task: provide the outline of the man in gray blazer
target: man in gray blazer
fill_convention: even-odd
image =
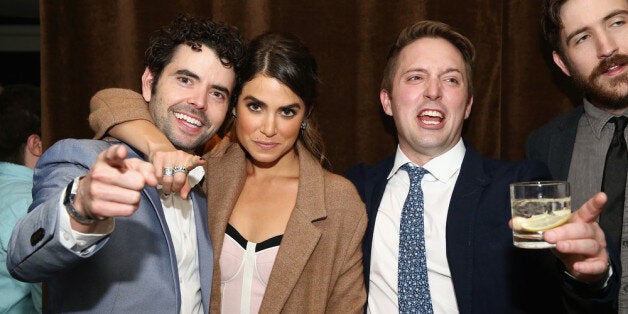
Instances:
[[[526,158],[545,162],[555,179],[567,180],[571,183],[572,208],[578,208],[590,197],[601,190],[608,194],[608,200],[600,217],[600,225],[607,234],[609,250],[620,250],[624,271],[628,266],[628,233],[622,231],[628,224],[626,193],[627,162],[626,137],[628,132],[625,128],[628,117],[628,19],[628,0],[545,0],[542,21],[544,36],[553,49],[553,59],[558,67],[565,73],[584,94],[581,105],[561,115],[530,135],[526,148]],[[619,312],[626,312],[628,308],[628,282],[623,275],[619,297]]]
[[[157,184],[159,176],[166,182],[179,172],[189,172],[191,186],[199,182],[205,174],[197,161],[187,165],[167,165],[157,170],[129,145],[103,141],[66,139],[54,144],[41,158],[35,170],[33,192],[34,200],[27,215],[18,222],[11,237],[7,267],[15,278],[29,282],[46,281],[48,289],[45,310],[52,312],[165,313],[208,313],[213,267],[213,255],[207,228],[206,202],[199,188],[194,188],[190,197],[173,193]],[[204,20],[182,16],[155,33],[146,52],[146,68],[142,77],[142,94],[157,125],[178,149],[191,152],[211,138],[224,121],[243,55],[243,40],[234,28]],[[99,91],[92,100],[123,104],[129,96],[119,89]]]

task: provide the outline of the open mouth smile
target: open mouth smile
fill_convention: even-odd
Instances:
[[[178,119],[187,122],[187,123],[196,127],[200,127],[203,125],[201,121],[197,119],[183,113],[178,112],[174,112],[174,116]]]
[[[420,112],[417,116],[420,121],[424,124],[429,125],[437,125],[443,122],[444,118],[444,114],[442,112],[435,110],[431,110],[427,109],[429,110],[424,110]]]

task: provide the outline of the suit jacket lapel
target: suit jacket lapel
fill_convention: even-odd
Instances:
[[[193,188],[194,193],[190,194],[193,203],[194,209],[196,229],[198,250],[199,268],[199,273],[203,306],[206,313],[209,313],[209,301],[213,270],[213,255],[212,244],[209,236],[209,232],[207,226],[207,206],[205,198],[198,196],[204,194],[198,185]]]
[[[171,266],[173,273],[174,282],[175,290],[178,293],[177,298],[177,308],[181,308],[181,301],[179,280],[176,279],[179,278],[178,270],[178,266],[176,258],[176,254],[172,240],[169,227],[168,227],[159,194],[158,190],[152,187],[148,187],[143,189],[142,191],[147,197],[153,208],[157,217],[166,241],[168,247]]]
[[[473,230],[474,222],[478,209],[479,200],[486,185],[490,182],[484,170],[482,157],[468,146],[456,184],[454,188],[448,211],[446,233],[447,257],[460,312],[464,312],[472,306],[471,294],[473,279],[472,259],[474,249],[471,244],[474,237]]]
[[[368,220],[367,228],[365,234],[362,245],[363,253],[363,259],[364,275],[367,293],[369,289],[370,271],[370,261],[372,242],[376,218],[379,206],[381,202],[387,183],[387,177],[394,163],[394,155],[388,158],[367,174],[367,177],[364,183],[367,194],[365,198]]]
[[[323,170],[320,164],[300,145],[298,146],[300,166],[299,185],[296,205],[291,215],[275,261],[261,306],[260,312],[280,312],[301,275],[304,268],[319,240],[321,235],[320,230],[312,223],[326,217],[324,190]]]
[[[552,176],[556,179],[566,180],[568,176],[578,125],[580,118],[584,112],[584,107],[580,106],[576,110],[572,111],[566,119],[559,126],[557,132],[551,135],[552,137],[550,141],[550,150],[548,158],[548,168],[552,170]]]

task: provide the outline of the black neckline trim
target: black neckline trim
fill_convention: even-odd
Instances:
[[[255,252],[258,252],[268,248],[273,248],[271,247],[279,246],[282,239],[283,235],[278,235],[273,237],[272,237],[263,241],[259,243],[256,243]],[[246,239],[230,224],[228,224],[225,233],[235,240],[242,248],[246,249],[247,243],[251,242]]]

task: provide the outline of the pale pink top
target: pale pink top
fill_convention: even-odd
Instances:
[[[221,306],[221,313],[258,313],[278,250],[282,235],[276,236],[259,243],[248,242],[233,226],[228,225],[224,239],[220,258],[221,280],[221,291],[222,295]]]

